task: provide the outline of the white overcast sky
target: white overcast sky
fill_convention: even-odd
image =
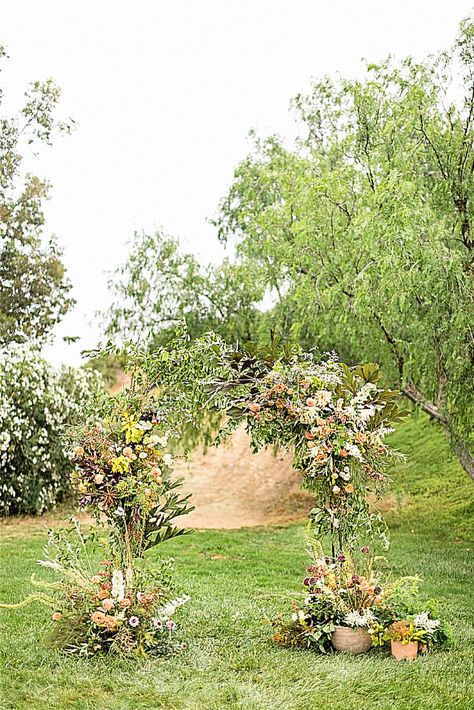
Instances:
[[[235,165],[249,152],[248,133],[253,127],[260,134],[276,133],[292,137],[295,122],[288,108],[290,98],[310,87],[311,79],[326,74],[358,75],[363,57],[375,62],[390,53],[398,57],[411,54],[418,58],[451,44],[460,20],[471,12],[473,1],[457,0],[229,0],[93,0],[0,0],[0,41],[11,55],[2,76],[9,107],[19,105],[28,81],[53,77],[63,89],[62,114],[73,116],[79,126],[73,136],[58,139],[53,148],[42,150],[34,163],[35,173],[52,181],[53,193],[47,208],[47,231],[58,235],[78,304],[58,329],[55,343],[46,350],[51,360],[79,363],[81,348],[93,347],[101,336],[92,314],[108,302],[105,273],[125,258],[127,241],[136,229],[150,230],[161,226],[204,260],[219,258],[220,250],[212,226],[207,222],[230,183]],[[62,335],[81,335],[80,343],[73,346],[62,343]]]

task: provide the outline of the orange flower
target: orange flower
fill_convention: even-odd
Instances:
[[[249,404],[248,405],[248,409],[253,413],[257,413],[260,411],[261,407],[259,404],[255,403],[251,403]]]
[[[117,626],[117,622],[116,618],[111,616],[107,616],[104,621],[104,627],[108,630],[113,630]]]
[[[306,403],[307,406],[309,407],[313,407],[316,405],[316,401],[312,398],[307,398]]]
[[[125,608],[129,606],[130,606],[131,602],[129,598],[128,597],[124,597],[123,599],[119,601],[119,605],[121,608]]]
[[[98,595],[99,599],[103,600],[109,597],[109,591],[106,589],[101,589],[100,591],[99,589]]]
[[[314,434],[309,431],[306,431],[304,435],[306,439],[310,440],[314,439]]]
[[[61,620],[62,616],[62,613],[60,612],[56,612],[52,614],[52,617],[53,621],[57,621]]]
[[[367,440],[367,435],[359,432],[355,434],[355,440],[359,443],[365,443]]]
[[[344,458],[348,456],[348,451],[343,448],[341,448],[338,453],[339,456]]]
[[[355,493],[354,492],[355,489],[353,484],[351,483],[349,483],[349,484],[345,486],[345,491],[349,494]]]
[[[106,616],[103,612],[99,611],[95,611],[91,616],[91,619],[93,623],[97,625],[102,626],[105,624]]]

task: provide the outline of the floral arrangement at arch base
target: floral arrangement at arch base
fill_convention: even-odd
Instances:
[[[104,421],[82,428],[70,457],[75,467],[71,479],[81,507],[95,518],[95,525],[85,534],[74,517],[68,530],[50,531],[45,557],[39,564],[56,572],[59,581],[31,580],[41,590],[14,607],[37,601],[45,603],[51,610],[53,642],[66,652],[84,655],[111,653],[129,656],[165,655],[183,647],[176,639],[175,612],[190,599],[187,595],[176,591],[172,581],[172,561],[148,554],[151,549],[169,539],[187,533],[174,525],[176,518],[190,512],[189,496],[181,496],[179,490],[182,480],[173,478],[173,456],[168,451],[169,426],[164,413],[158,411],[155,400],[142,385],[137,395],[133,381],[131,388],[116,397],[105,396],[103,403]]]

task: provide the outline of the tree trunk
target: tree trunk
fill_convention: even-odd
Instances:
[[[449,421],[446,416],[442,413],[436,405],[425,398],[418,388],[413,383],[409,383],[400,390],[408,398],[417,405],[433,419],[441,424],[448,435],[451,436]],[[460,440],[455,440],[453,447],[455,453],[461,465],[474,482],[474,457]]]
[[[462,442],[458,440],[454,445],[454,450],[462,466],[474,482],[474,456],[469,453],[469,452]]]

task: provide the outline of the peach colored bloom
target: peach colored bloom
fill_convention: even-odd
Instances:
[[[94,575],[91,580],[93,584],[97,584],[101,582],[101,577],[98,575]]]
[[[104,625],[106,629],[111,630],[115,629],[116,625],[117,627],[117,622],[116,618],[111,616],[107,616],[104,621]]]
[[[62,617],[62,613],[60,612],[54,612],[52,616],[53,621],[59,621]]]
[[[125,608],[129,606],[130,606],[131,602],[129,598],[128,597],[124,597],[123,599],[119,601],[119,605],[121,608]]]
[[[96,474],[94,477],[94,481],[96,484],[100,484],[103,482],[104,478],[105,477],[101,474]]]
[[[307,398],[306,403],[307,406],[309,407],[313,407],[317,404],[316,403],[315,399],[311,398]]]
[[[102,607],[107,611],[109,611],[114,606],[114,602],[113,599],[109,598],[105,598],[102,603]]]
[[[150,474],[158,484],[162,482],[161,469],[156,466],[151,469]]]
[[[339,456],[344,458],[348,456],[348,453],[346,449],[342,448],[341,448],[338,453]]]
[[[106,617],[104,613],[100,611],[96,611],[91,615],[91,619],[93,623],[100,626],[104,625]]]
[[[355,489],[353,484],[349,483],[349,484],[345,486],[345,491],[349,494],[355,493],[354,492]]]
[[[125,446],[122,452],[124,457],[125,456],[127,458],[131,458],[133,454],[133,452],[132,448],[127,446],[126,448]]]

